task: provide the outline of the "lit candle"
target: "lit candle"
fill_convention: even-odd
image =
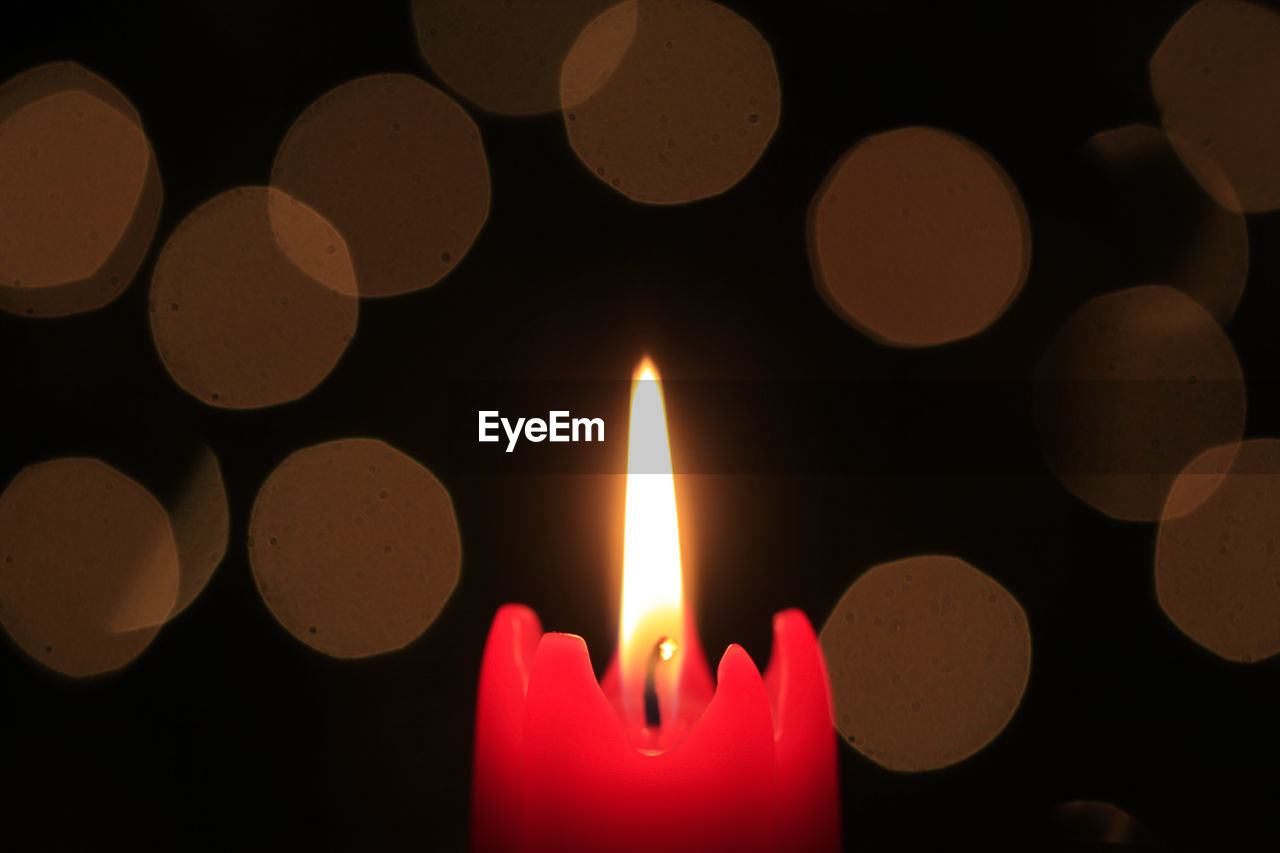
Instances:
[[[830,691],[821,650],[808,619],[797,609],[775,614],[773,656],[763,677],[743,648],[731,644],[721,659],[714,688],[683,593],[674,484],[660,383],[647,361],[638,371],[632,387],[624,544],[624,571],[618,652],[598,684],[581,636],[543,632],[536,614],[521,605],[500,608],[486,644],[479,687],[473,785],[472,842],[474,850],[634,851],[729,850],[836,850],[841,846]]]

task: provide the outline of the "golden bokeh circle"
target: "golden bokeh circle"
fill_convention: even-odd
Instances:
[[[559,84],[561,64],[584,26],[610,6],[615,0],[556,0],[546,3],[505,0],[413,0],[412,11],[419,49],[430,68],[450,87],[485,110],[508,115],[527,115],[557,111],[560,107]]]
[[[331,656],[343,658],[363,657],[399,649],[416,639],[440,613],[458,581],[461,556],[459,534],[449,493],[432,473],[411,458],[383,442],[371,439],[344,439],[296,451],[274,470],[257,494],[250,521],[249,554],[255,580],[266,604],[282,625],[301,641]]]
[[[1029,674],[1031,647],[1028,623],[1021,605],[998,583],[960,558],[927,554],[875,566],[856,580],[831,613],[820,636],[831,681],[836,726],[846,742],[873,761],[894,771],[934,770],[961,761],[989,744],[1010,721],[1023,695]]]
[[[72,457],[52,460],[23,468],[0,496],[0,622],[16,643],[34,659],[56,671],[73,676],[87,676],[118,669],[141,654],[173,611],[179,584],[178,554],[168,515],[153,495],[135,481],[97,459]]]
[[[603,182],[635,201],[656,204],[679,204],[721,194],[739,182],[757,162],[778,126],[780,104],[778,76],[769,44],[749,22],[724,6],[705,0],[629,0],[605,11],[584,29],[563,63],[560,85],[564,122],[570,143],[585,166]]]
[[[152,240],[163,196],[155,157],[135,109],[121,93],[103,79],[74,63],[58,62],[32,69],[0,85],[0,309],[23,316],[63,316],[96,309],[114,300],[132,280]]]
[[[1249,212],[1269,211],[1280,207],[1280,161],[1275,152],[1280,149],[1280,67],[1280,14],[1262,5],[1234,0],[1203,0],[1190,8],[1172,27],[1149,62],[1152,93],[1162,113],[1162,119],[1187,167],[1225,209]]]
[[[309,206],[334,225],[348,243],[360,296],[382,298],[433,286],[456,267],[473,244],[488,216],[490,200],[489,170],[478,128],[471,118],[451,97],[410,74],[377,74],[348,82],[319,97],[293,124],[278,148],[271,176],[272,185]]]
[[[946,131],[925,127],[910,127],[870,136],[852,149],[835,165],[811,204],[809,219],[810,257],[817,285],[830,306],[849,323],[877,341],[894,346],[915,347],[937,345],[975,335],[994,323],[1018,295],[1029,272],[1031,244],[1028,218],[1016,187],[996,162],[975,144]]]
[[[203,446],[198,449],[182,483],[181,489],[168,508],[179,557],[180,581],[174,608],[174,615],[185,609],[202,591],[225,555],[230,527],[230,515],[227,494],[218,459],[209,448]]]
[[[1181,631],[1204,647],[1231,661],[1256,662],[1280,653],[1280,526],[1280,440],[1256,439],[1211,448],[1196,458],[1178,476],[1167,499],[1173,508],[1159,526],[1155,564],[1155,585],[1160,606]]]
[[[1080,499],[1107,515],[1124,520],[1152,521],[1162,517],[1168,492],[1178,472],[1203,449],[1239,439],[1244,428],[1246,391],[1242,371],[1231,342],[1212,316],[1197,302],[1176,289],[1146,285],[1096,297],[1075,310],[1051,339],[1037,368],[1034,398],[1035,419],[1046,461],[1059,481]]]
[[[346,246],[340,235],[315,212],[272,187],[240,187],[217,196],[192,212],[169,237],[154,268],[150,293],[151,329],[159,353],[172,378],[190,394],[214,406],[239,409],[262,407],[295,400],[307,394],[327,376],[347,347],[356,329],[358,301]],[[298,258],[301,248],[309,252],[315,263]]]

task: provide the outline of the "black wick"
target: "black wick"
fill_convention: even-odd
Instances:
[[[647,661],[644,688],[644,699],[645,721],[646,726],[652,728],[661,727],[661,715],[656,687],[656,670],[658,662],[671,658],[671,646],[667,637],[661,637],[655,645],[652,652]]]

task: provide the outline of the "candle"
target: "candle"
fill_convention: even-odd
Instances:
[[[473,784],[472,845],[474,850],[633,850],[648,853],[689,850],[836,850],[841,845],[830,690],[820,647],[808,619],[796,609],[774,615],[772,657],[763,677],[744,649],[731,644],[719,662],[714,685],[683,595],[674,486],[660,383],[647,361],[633,380],[627,480],[623,586],[618,652],[598,683],[581,636],[543,631],[535,612],[521,605],[506,605],[497,613],[484,651],[478,697]]]

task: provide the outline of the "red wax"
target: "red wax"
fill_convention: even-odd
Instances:
[[[692,631],[688,635],[678,714],[653,741],[664,749],[645,749],[620,712],[615,660],[601,685],[594,677],[584,640],[573,634],[543,633],[536,615],[526,607],[508,604],[497,613],[485,650],[479,687],[473,785],[472,844],[475,851],[693,851],[838,850],[840,833],[830,691],[820,647],[807,618],[797,609],[775,615],[773,657],[763,678],[743,648],[731,645],[720,661],[714,688]]]

